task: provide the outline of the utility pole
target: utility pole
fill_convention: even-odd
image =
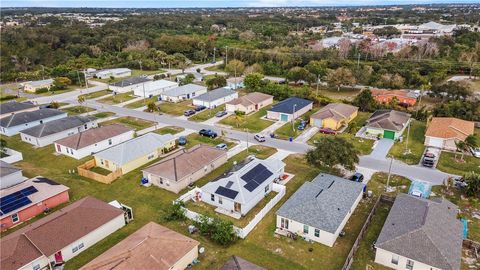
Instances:
[[[295,132],[294,121],[295,123],[294,118],[295,120],[294,114],[295,116],[295,111],[297,104],[294,104],[293,107],[292,122],[292,131]]]
[[[224,65],[225,67],[228,63],[228,46],[225,46],[226,53],[225,54],[225,61]]]
[[[320,76],[321,75],[317,74],[317,78],[316,89],[316,97],[318,97],[319,87],[320,80]]]
[[[213,51],[213,63],[216,63],[215,59],[216,53],[216,49],[214,46]]]
[[[41,65],[42,69],[42,80],[45,80],[44,75],[45,72],[44,67],[45,66]]]
[[[357,66],[357,70],[359,70],[360,58],[360,53],[358,53]]]
[[[142,66],[142,61],[140,60],[138,61],[140,66],[140,70],[143,71]]]
[[[87,79],[86,70],[84,70],[83,73],[84,73],[85,87],[86,88],[88,88],[88,83]]]
[[[247,134],[247,138],[246,143],[247,141],[247,157],[249,154],[249,131],[247,127],[246,129],[245,129]]]
[[[405,151],[404,155],[409,154],[410,152],[409,148],[408,150],[409,137],[410,131],[411,121],[408,122],[407,139],[406,137]]]
[[[143,102],[145,106],[146,100],[145,85],[145,81],[142,85],[143,89],[143,97],[144,95]]]
[[[393,157],[391,157],[390,160],[389,170],[387,179],[386,192],[390,191],[389,190],[389,183],[391,175],[392,164],[393,162]]]

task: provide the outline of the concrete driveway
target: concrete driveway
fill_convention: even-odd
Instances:
[[[378,140],[373,150],[369,156],[370,157],[375,159],[379,159],[381,160],[385,159],[389,151],[393,145],[394,143],[394,141],[390,139],[386,139],[382,138],[383,139]]]

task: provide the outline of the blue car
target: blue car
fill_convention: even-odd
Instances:
[[[180,136],[178,140],[178,144],[184,146],[182,145],[186,145],[187,141],[186,137],[184,136]]]
[[[302,121],[297,128],[299,130],[304,130],[306,127],[306,122],[304,121]]]

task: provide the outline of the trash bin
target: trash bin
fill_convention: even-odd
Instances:
[[[289,137],[289,141],[292,142],[293,141],[293,137]]]

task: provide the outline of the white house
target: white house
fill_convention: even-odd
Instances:
[[[404,270],[457,270],[461,269],[463,233],[463,224],[457,219],[458,207],[446,199],[430,200],[420,198],[405,194],[399,193],[396,198],[375,244],[375,262],[393,269]]]
[[[166,80],[157,80],[155,81],[150,81],[146,82],[141,86],[143,87],[137,87],[133,89],[135,97],[136,96],[144,97],[146,98],[159,95],[165,91],[173,88],[178,87],[178,83]]]
[[[219,106],[235,99],[238,98],[238,94],[236,91],[228,89],[229,88],[219,88],[210,91],[194,98],[193,99],[193,105],[198,106],[205,106],[210,109]]]
[[[59,110],[51,109],[41,109],[36,111],[28,112],[23,112],[14,114],[10,116],[6,117],[0,119],[0,135],[11,136],[18,134],[21,131],[45,123],[67,117],[67,113]]]
[[[237,165],[238,168],[234,168],[234,171],[228,173],[226,177],[208,183],[201,188],[202,192],[202,201],[208,204],[215,206],[224,211],[244,216],[271,191],[274,180],[280,177],[284,174],[284,169],[285,165],[281,160],[273,159],[262,160],[257,158],[253,158],[243,164]]]
[[[313,108],[313,103],[312,101],[296,97],[290,97],[278,103],[273,105],[267,112],[267,119],[277,120],[285,122],[291,121],[299,117],[307,112]]]
[[[227,85],[225,88],[236,90],[237,89],[244,88],[244,79],[241,77],[232,77],[227,79]]]
[[[95,77],[99,78],[100,79],[109,79],[110,77],[119,78],[131,76],[131,70],[127,68],[115,68],[113,69],[106,69],[99,71],[94,72]]]
[[[166,91],[161,94],[161,99],[165,101],[174,102],[179,102],[185,100],[191,99],[195,97],[199,96],[207,92],[207,88],[206,87],[194,84],[189,84],[181,86]]]
[[[26,102],[22,102],[10,101],[12,102],[8,102],[0,104],[0,118],[2,118],[10,116],[16,113],[26,112],[38,110],[39,106],[32,103]]]
[[[4,189],[13,186],[22,182],[26,180],[22,173],[22,170],[6,162],[0,160],[0,179],[1,177],[0,185],[0,189]]]
[[[22,141],[29,143],[35,146],[42,147],[53,143],[57,140],[73,135],[98,126],[96,118],[92,116],[71,116],[41,124],[31,128],[23,130],[20,133]]]
[[[72,157],[76,159],[81,159],[92,154],[106,149],[134,138],[135,130],[125,126],[117,124],[109,125],[91,129],[59,140],[54,142],[55,151],[64,155]]]
[[[428,125],[425,135],[425,140],[424,144],[429,147],[433,147],[447,150],[456,151],[457,148],[456,143],[460,141],[464,141],[469,136],[474,134],[475,127],[473,122],[468,121],[451,117],[433,117]]]
[[[278,233],[284,235],[288,232],[299,235],[305,239],[317,242],[332,247],[340,233],[362,198],[364,188],[364,184],[344,179],[336,176],[325,174],[320,174],[313,181],[304,183],[279,209],[276,213],[276,225]]]
[[[23,90],[26,92],[34,93],[38,90],[44,88],[50,89],[54,82],[54,80],[52,79],[44,79],[46,80],[31,81],[23,83]]]
[[[147,83],[152,81],[153,80],[143,76],[139,76],[141,77],[135,77],[126,79],[113,83],[109,85],[109,90],[113,91],[117,93],[125,93],[137,90],[142,92],[142,97],[143,95],[143,90],[145,86]]]
[[[1,238],[0,243],[2,247],[10,247],[9,252],[0,252],[0,263],[2,270],[33,269],[50,269],[48,264],[57,265],[61,265],[68,261],[106,237],[124,226],[126,222],[124,215],[124,211],[109,204],[92,197],[86,197],[75,202],[49,215],[10,234]]]

